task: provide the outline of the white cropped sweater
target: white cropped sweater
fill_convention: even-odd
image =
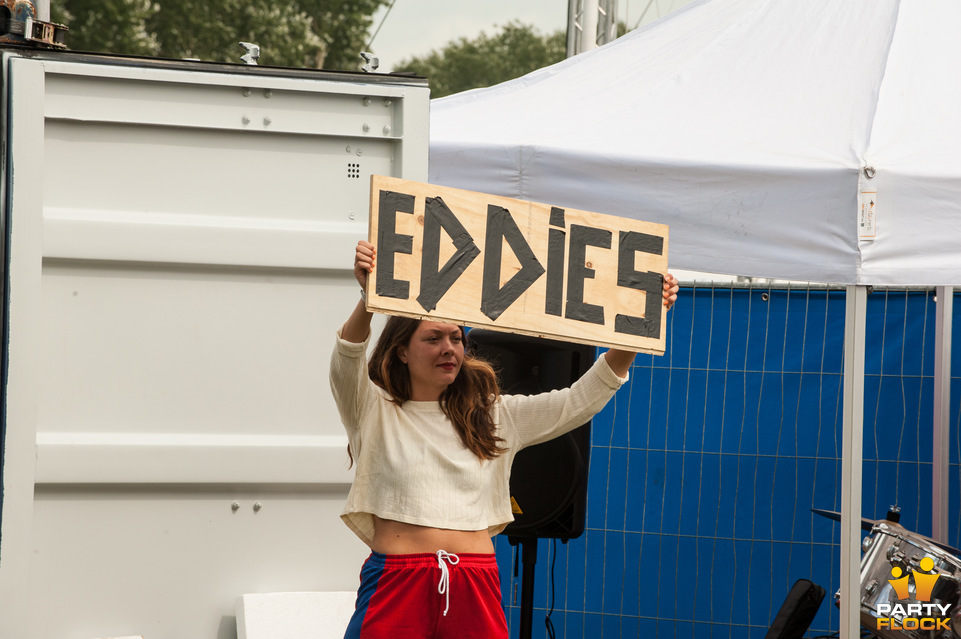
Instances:
[[[368,545],[373,541],[373,516],[422,526],[467,531],[488,530],[493,537],[513,521],[509,490],[509,474],[515,454],[524,447],[549,440],[582,425],[600,411],[626,379],[619,378],[609,367],[604,357],[599,357],[590,370],[568,389],[531,396],[502,395],[493,407],[497,433],[507,451],[492,460],[481,460],[465,447],[438,402],[406,401],[401,407],[393,403],[387,393],[368,378],[366,356],[368,343],[345,342],[338,333],[330,370],[330,382],[356,465],[356,474],[341,517],[350,529]]]

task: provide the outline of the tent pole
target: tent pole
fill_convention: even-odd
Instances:
[[[598,47],[599,0],[569,0],[568,7],[567,50],[567,58],[581,53]],[[616,5],[612,11],[616,12]]]
[[[862,285],[850,285],[846,291],[846,309],[844,351],[842,479],[841,502],[840,635],[841,639],[858,639],[860,635],[859,623],[860,581],[862,446],[864,390],[865,333],[867,298],[867,287]]]
[[[932,538],[948,544],[950,435],[949,415],[950,411],[952,327],[953,305],[953,287],[936,287],[936,332],[935,353],[932,470]]]
[[[579,52],[589,51],[597,47],[598,5],[598,0],[582,0],[582,22],[583,28],[581,32],[581,43]]]

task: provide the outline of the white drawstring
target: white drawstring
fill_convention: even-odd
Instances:
[[[446,596],[445,609],[443,615],[446,616],[449,608],[449,603],[450,577],[448,565],[445,561],[452,565],[459,563],[459,558],[457,555],[448,553],[443,550],[438,550],[436,553],[441,574],[440,580],[438,586],[438,593]]]

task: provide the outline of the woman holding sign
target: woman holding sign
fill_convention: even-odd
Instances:
[[[464,329],[458,325],[390,316],[368,362],[366,358],[372,317],[361,299],[339,332],[330,370],[331,388],[349,439],[349,452],[358,469],[341,518],[373,551],[363,566],[356,608],[346,638],[410,637],[507,638],[507,631],[492,538],[512,520],[508,480],[513,459],[521,448],[557,437],[590,420],[626,380],[635,352],[611,349],[598,359],[590,370],[568,389],[530,396],[500,395],[495,373],[489,364],[470,355]],[[376,250],[364,240],[355,249],[354,274],[363,289],[375,264]],[[663,304],[670,309],[679,291],[675,277],[664,275]]]

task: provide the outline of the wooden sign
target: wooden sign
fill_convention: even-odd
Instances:
[[[667,270],[668,226],[387,177],[372,176],[369,241],[377,248],[376,265],[368,280],[367,305],[371,311],[429,319],[574,342],[659,354],[664,354],[666,318],[662,301],[662,275]]]

